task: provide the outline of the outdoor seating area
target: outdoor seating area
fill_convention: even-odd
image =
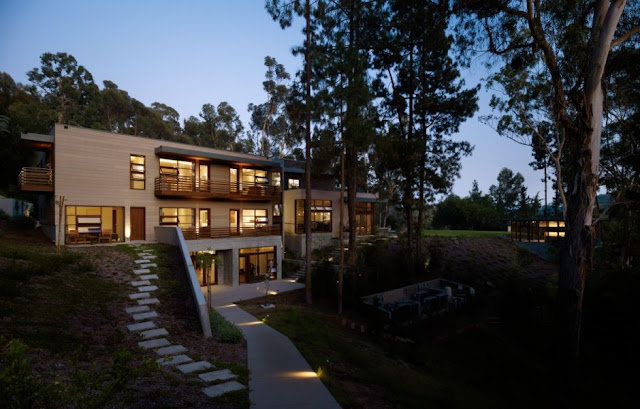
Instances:
[[[66,242],[68,245],[87,244],[101,244],[117,242],[118,240],[118,235],[112,232],[112,230],[105,229],[98,232],[96,231],[90,231],[78,232],[78,230],[70,230],[67,236]]]
[[[444,279],[436,279],[417,284],[363,297],[363,302],[373,308],[376,314],[380,315],[383,319],[400,325],[411,323],[437,315],[444,314],[452,310],[457,310],[471,301],[475,298],[475,291],[472,287]]]

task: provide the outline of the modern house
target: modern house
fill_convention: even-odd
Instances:
[[[340,190],[334,186],[332,179],[329,175],[312,175],[311,205],[311,212],[312,250],[340,242],[340,238],[345,235],[348,230],[348,209],[346,191],[344,200],[340,204]],[[304,214],[304,208],[306,196],[304,163],[290,160],[283,160],[284,181],[283,208],[283,228],[285,248],[292,256],[300,258],[304,256],[306,239],[305,235]],[[375,233],[375,205],[378,197],[372,193],[358,192],[356,196],[356,231],[359,236],[371,235]],[[341,234],[339,224],[341,209],[344,215],[345,230]]]
[[[564,220],[560,218],[548,219],[537,219],[529,218],[527,219],[509,219],[509,226],[510,239],[513,241],[528,242],[548,242],[565,236],[565,224]]]
[[[68,245],[156,240],[156,229],[165,226],[179,226],[193,259],[201,252],[214,253],[218,261],[209,266],[197,266],[197,274],[201,285],[206,285],[209,276],[212,284],[236,285],[258,280],[268,274],[281,278],[282,253],[282,218],[281,161],[258,156],[178,143],[57,124],[50,135],[23,134],[22,140],[39,153],[41,166],[36,168],[23,168],[19,178],[20,190],[40,193],[38,217],[46,234],[55,242]]]

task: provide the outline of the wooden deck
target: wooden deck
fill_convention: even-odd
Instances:
[[[54,192],[53,179],[53,170],[48,168],[43,168],[23,167],[18,178],[18,184],[21,191],[48,192]]]
[[[155,196],[161,198],[183,198],[206,199],[216,199],[242,201],[264,201],[279,200],[281,193],[281,187],[244,182],[240,182],[232,183],[228,181],[220,180],[199,180],[188,177],[176,176],[162,176],[155,179]]]
[[[214,239],[218,238],[241,237],[249,237],[281,235],[281,226],[277,225],[273,225],[260,228],[249,228],[245,227],[235,228],[214,228],[210,227],[192,228],[181,228],[185,240],[207,239],[210,238]]]

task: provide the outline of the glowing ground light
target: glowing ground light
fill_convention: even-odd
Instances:
[[[300,379],[311,378],[317,378],[318,374],[315,373],[317,372],[309,371],[296,371],[292,372],[285,372],[280,374],[280,376],[284,377]]]

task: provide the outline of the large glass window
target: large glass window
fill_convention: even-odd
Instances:
[[[266,209],[242,209],[242,227],[259,228],[267,226],[268,222],[267,211]]]
[[[210,211],[210,209],[200,209],[199,212],[199,225],[201,228],[205,227],[209,227]]]
[[[332,200],[311,200],[311,232],[332,232]],[[304,218],[304,208],[305,200],[296,200],[296,233],[305,233]]]
[[[373,234],[374,203],[368,202],[356,202],[356,233],[359,235],[368,235]]]
[[[124,240],[124,207],[76,206],[66,206],[66,222],[67,244],[86,243],[116,242]]]
[[[242,168],[242,182],[252,183],[259,184],[268,184],[267,171],[265,170],[253,169],[249,168]]]
[[[178,226],[182,228],[195,227],[195,209],[191,208],[164,208],[160,208],[160,225],[173,225]]]
[[[130,189],[143,190],[145,189],[145,156],[140,155],[136,155],[130,154]]]

